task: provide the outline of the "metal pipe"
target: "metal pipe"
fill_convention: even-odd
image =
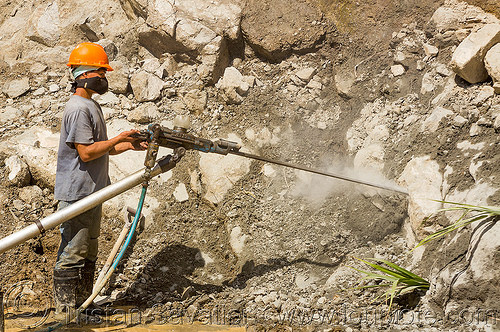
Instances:
[[[144,168],[131,175],[92,194],[44,218],[35,224],[32,224],[0,240],[0,254],[24,242],[41,234],[41,231],[51,229],[72,218],[101,204],[106,201],[142,183],[144,179]],[[170,169],[168,163],[172,160],[170,155],[159,160],[157,165],[151,171],[151,178]]]

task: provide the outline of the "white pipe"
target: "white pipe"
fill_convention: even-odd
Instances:
[[[144,181],[144,168],[133,174],[90,195],[40,220],[40,223],[44,230],[49,230],[74,217],[97,206],[110,199],[140,184]],[[42,233],[36,224],[32,224],[0,240],[0,254]],[[151,178],[169,170],[168,165],[172,158],[170,155],[165,158],[159,160],[157,165],[151,171]]]

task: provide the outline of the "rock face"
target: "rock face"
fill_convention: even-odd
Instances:
[[[326,32],[326,28],[322,21],[322,17],[319,11],[304,0],[296,0],[288,1],[284,0],[270,1],[250,0],[244,9],[241,25],[242,32],[246,40],[258,55],[272,61],[278,61],[283,59],[294,53],[300,54],[312,51],[317,48],[324,38]]]
[[[498,95],[500,92],[500,43],[498,43],[489,50],[486,54],[484,61],[486,70],[493,80],[495,91]]]
[[[486,54],[491,47],[500,41],[500,24],[488,24],[475,33],[470,34],[457,48],[453,54],[450,64],[453,71],[470,83],[476,83],[484,81],[487,79],[488,75],[483,62]]]

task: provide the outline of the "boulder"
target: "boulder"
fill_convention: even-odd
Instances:
[[[486,54],[491,47],[500,41],[500,24],[488,24],[475,33],[471,33],[464,41],[462,41],[453,54],[450,64],[451,69],[469,83],[476,83],[484,81],[488,78],[488,73],[483,62]]]
[[[27,163],[34,182],[41,187],[46,187],[53,188],[55,183],[55,177],[57,157],[57,152],[59,141],[59,133],[54,133],[48,128],[37,126],[33,126],[22,133],[22,134],[0,142],[0,147],[13,149],[20,158]]]
[[[22,78],[9,81],[5,84],[3,88],[3,92],[6,93],[9,98],[16,98],[22,95],[30,90],[29,80],[26,76]]]
[[[130,112],[127,117],[127,120],[131,122],[146,124],[150,123],[159,118],[159,114],[157,106],[151,102],[141,104]]]
[[[249,172],[251,160],[232,155],[223,156],[215,154],[201,154],[200,156],[199,167],[201,175],[201,181],[206,189],[204,198],[215,204],[221,202],[228,190],[232,188],[234,183]],[[228,140],[241,142],[240,140],[235,134],[230,134]]]
[[[271,61],[280,61],[294,53],[300,54],[312,51],[318,47],[325,37],[327,30],[326,25],[322,23],[322,13],[306,0],[250,0],[244,8],[241,24],[242,33],[246,41],[259,56]]]
[[[19,187],[23,187],[29,184],[31,179],[31,175],[28,166],[22,159],[15,155],[13,155],[5,160],[5,165],[8,173],[7,176],[7,180],[8,184]]]
[[[42,4],[37,7],[30,18],[28,24],[29,28],[26,35],[29,39],[49,47],[54,47],[58,42],[61,34],[60,27],[60,15],[58,2],[52,2],[47,4]]]
[[[500,43],[495,44],[486,54],[484,60],[485,67],[489,75],[493,80],[495,91],[498,94],[500,94]]]
[[[410,198],[408,211],[410,219],[410,223],[414,231],[418,230],[423,220],[430,215],[434,213],[440,208],[442,204],[432,200],[442,200],[441,188],[443,181],[443,177],[439,169],[437,161],[431,160],[429,156],[411,158],[398,180],[399,184],[407,188],[409,192]]]
[[[160,96],[164,85],[164,82],[157,76],[142,70],[132,75],[130,82],[135,98],[140,102],[151,101],[157,100]]]
[[[129,68],[126,63],[120,60],[110,61],[110,66],[115,70],[111,71],[108,71],[106,75],[109,83],[109,89],[113,92],[119,94],[124,94],[127,92],[129,81]]]

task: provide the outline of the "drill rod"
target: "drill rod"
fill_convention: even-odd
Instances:
[[[408,191],[403,188],[397,188],[386,186],[379,184],[346,176],[318,170],[291,163],[280,161],[275,160],[260,156],[239,151],[232,150],[228,153],[240,156],[265,162],[270,163],[301,170],[342,180],[348,181],[381,189],[397,192],[402,194],[409,195]]]

